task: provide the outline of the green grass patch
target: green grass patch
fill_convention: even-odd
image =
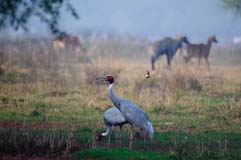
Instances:
[[[98,148],[100,149],[95,149],[85,150],[78,152],[74,153],[73,156],[74,159],[89,159],[108,160],[151,160],[160,159],[158,160],[165,159],[173,159],[173,156],[167,153],[162,153],[147,151],[129,151],[131,150],[121,148],[117,149],[108,149]]]

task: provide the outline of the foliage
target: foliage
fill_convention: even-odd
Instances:
[[[231,10],[235,12],[237,14],[241,16],[241,0],[222,0],[222,3],[224,7],[225,8],[229,10]]]
[[[9,26],[17,30],[20,28],[26,31],[29,30],[27,26],[29,21],[32,17],[36,17],[40,19],[42,22],[46,23],[52,32],[55,33],[59,32],[58,26],[58,22],[60,15],[61,9],[64,5],[65,7],[67,12],[70,12],[75,18],[79,18],[78,15],[73,7],[69,2],[69,0],[51,0],[53,1],[45,0],[36,0],[32,1],[26,0],[1,0],[0,3],[0,30],[9,27]]]

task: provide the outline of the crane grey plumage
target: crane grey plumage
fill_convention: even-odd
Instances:
[[[111,125],[115,126],[120,125],[128,122],[126,120],[123,116],[119,110],[115,107],[112,107],[108,109],[104,112],[104,120],[106,125]]]
[[[109,135],[110,137],[111,133],[113,125],[115,127],[119,126],[120,128],[120,132],[122,127],[122,126],[127,123],[128,123],[125,118],[122,114],[117,108],[112,106],[112,107],[107,109],[104,113],[103,115],[105,127],[106,127],[106,132],[102,133],[98,136],[96,140],[99,141],[101,140],[101,138]],[[109,147],[110,139],[110,138],[109,136],[108,145]]]
[[[144,145],[145,147],[146,136],[148,135],[152,140],[154,131],[151,123],[146,113],[137,105],[131,101],[126,99],[115,96],[112,89],[114,81],[114,78],[111,76],[107,76],[104,80],[109,82],[110,84],[108,88],[108,93],[109,97],[115,106],[116,107],[119,109],[125,119],[132,125],[139,128],[143,131],[144,141]],[[132,130],[132,126],[131,128],[130,143],[130,147],[129,147],[131,150],[132,141],[134,137],[133,138]]]
[[[181,36],[181,37],[177,39],[172,39],[174,38],[167,37],[163,39],[153,43],[150,48],[151,48],[151,66],[152,70],[155,70],[155,63],[157,59],[161,56],[165,54],[167,58],[167,63],[170,68],[171,66],[171,61],[175,54],[177,50],[177,49],[182,47],[182,43],[190,44],[186,36]]]
[[[112,107],[108,109],[104,112],[104,122],[107,129],[108,130],[104,133],[102,133],[102,136],[106,136],[107,135],[111,132],[112,126],[121,126],[127,123],[126,118],[125,120],[125,116],[124,118],[122,114],[116,107]]]

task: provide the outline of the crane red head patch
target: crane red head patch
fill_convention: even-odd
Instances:
[[[110,84],[114,83],[114,79],[113,76],[109,75],[106,77],[106,82],[107,80]]]

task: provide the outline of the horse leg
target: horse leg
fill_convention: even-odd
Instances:
[[[171,56],[168,54],[166,54],[168,67],[171,71],[172,70],[171,65]]]
[[[209,73],[210,71],[210,70],[208,58],[205,58],[205,59],[207,66]]]
[[[154,72],[155,69],[155,58],[152,54],[151,59],[151,67]]]
[[[201,67],[200,66],[201,61],[201,57],[198,57],[198,64],[197,68]]]
[[[188,68],[188,64],[189,60],[186,58],[184,58],[185,68],[187,69]]]

